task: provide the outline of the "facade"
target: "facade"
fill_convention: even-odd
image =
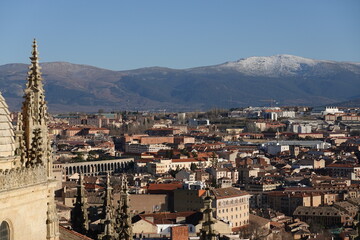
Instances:
[[[56,185],[52,173],[52,155],[47,127],[48,117],[41,74],[38,62],[37,42],[34,40],[33,47],[26,88],[24,92],[24,100],[21,112],[18,117],[18,124],[14,133],[6,104],[4,98],[0,95],[0,199],[0,239],[9,240],[59,240],[59,224],[54,199],[54,189]]]
[[[321,224],[323,226],[331,226],[331,227],[344,225],[350,218],[350,216],[344,212],[333,206],[324,206],[314,207],[298,206],[294,212],[294,216],[299,218],[301,221]]]
[[[346,178],[352,180],[360,180],[360,165],[342,164],[338,164],[334,163],[327,166],[326,167],[327,171],[329,172],[329,176],[334,177],[341,177]]]
[[[209,164],[209,163],[205,161],[192,158],[188,158],[190,159],[160,159],[159,161],[149,162],[147,164],[147,171],[152,174],[162,174],[167,173],[169,170],[174,169],[172,170],[179,169],[191,169],[191,164],[196,164],[197,166],[201,166],[203,167]]]
[[[249,204],[250,194],[232,187],[226,188],[219,188],[210,190],[211,193],[214,199],[212,202],[212,207],[214,210],[214,217],[217,219],[229,224],[233,231],[237,231],[238,228],[245,226],[249,224]],[[196,190],[178,189],[174,191],[174,211],[188,211],[200,209],[204,202],[203,198],[206,192],[205,190]]]
[[[126,143],[125,148],[125,152],[132,153],[138,153],[138,154],[147,152],[156,153],[161,150],[171,150],[172,148],[164,144],[132,144]]]
[[[291,216],[294,212],[296,208],[300,206],[309,207],[317,207],[321,205],[322,203],[322,197],[320,194],[316,193],[298,193],[286,192],[275,191],[271,192],[267,192],[267,203],[269,207],[277,211],[279,211],[286,214],[287,215]]]
[[[212,189],[215,198],[214,203],[215,201],[215,215],[217,219],[222,220],[229,223],[233,230],[233,231],[237,231],[241,227],[245,226],[249,224],[249,200],[251,195],[246,192],[237,189],[232,187],[227,188]]]

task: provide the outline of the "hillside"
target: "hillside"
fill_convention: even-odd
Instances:
[[[159,67],[145,68],[128,71],[114,71],[83,65],[61,62],[41,63],[47,99],[50,111],[54,112],[63,111],[96,111],[101,108],[107,110],[152,110],[163,109],[180,111],[201,110],[217,107],[228,108],[246,106],[262,106],[268,104],[267,99],[274,99],[281,105],[328,105],[333,103],[349,101],[359,96],[360,84],[360,63],[354,63],[314,60],[290,55],[277,55],[269,57],[253,57],[223,64],[180,70]],[[22,90],[25,85],[27,64],[8,64],[0,66],[0,89],[12,110],[19,110],[22,94]]]

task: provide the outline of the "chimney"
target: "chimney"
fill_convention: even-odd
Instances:
[[[171,227],[171,240],[188,240],[189,238],[188,227],[187,225],[184,225],[180,226],[175,226]]]
[[[176,223],[185,223],[186,218],[184,217],[176,217]]]

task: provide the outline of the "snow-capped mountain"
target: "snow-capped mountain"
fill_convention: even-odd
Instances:
[[[315,60],[289,55],[277,55],[268,57],[252,57],[222,64],[181,70],[157,67],[152,67],[126,71],[114,71],[83,65],[59,62],[55,63],[41,63],[50,110],[81,110],[86,111],[101,108],[110,110],[119,109],[157,109],[157,108],[187,111],[197,109],[207,109],[213,107],[232,107],[264,105],[264,99],[276,99],[281,105],[318,105],[329,104],[359,98],[360,82],[360,63]],[[7,64],[0,67],[0,88],[12,109],[17,109],[21,100],[23,86],[26,79],[27,65],[23,64]]]
[[[317,66],[320,68],[327,64],[329,66],[334,65],[341,66],[357,73],[359,73],[358,67],[360,63],[342,62],[329,61],[321,60],[317,60],[291,55],[277,55],[266,57],[251,57],[232,62],[228,62],[217,66],[224,69],[230,69],[238,71],[247,75],[254,76],[270,76],[274,77],[281,76],[294,76],[298,74],[306,73],[310,70],[317,70]]]

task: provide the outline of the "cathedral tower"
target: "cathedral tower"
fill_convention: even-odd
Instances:
[[[11,240],[59,240],[59,224],[54,199],[54,191],[56,184],[52,176],[52,157],[48,135],[47,122],[48,119],[41,74],[38,62],[37,42],[34,40],[33,47],[26,88],[24,92],[24,100],[21,114],[19,114],[18,125],[14,134],[6,103],[0,95],[0,214],[0,239]]]

